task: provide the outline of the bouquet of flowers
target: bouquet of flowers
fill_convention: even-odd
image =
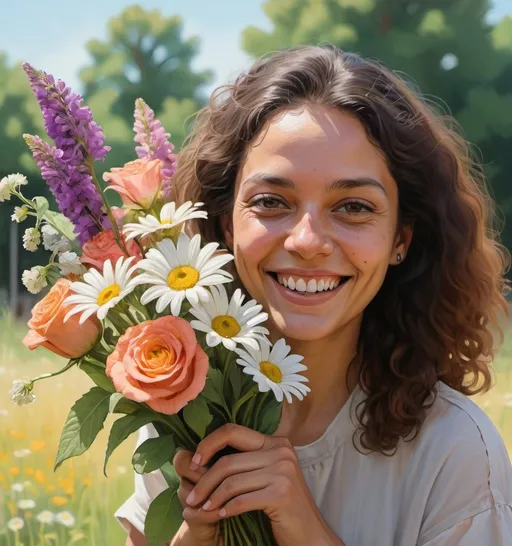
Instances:
[[[105,136],[80,96],[51,76],[26,64],[22,65],[41,108],[50,143],[37,136],[23,135],[61,212],[51,210],[45,197],[26,198],[22,190],[28,179],[15,173],[0,180],[0,201],[16,198],[20,201],[11,218],[18,223],[32,218],[35,223],[23,235],[24,249],[34,252],[41,243],[50,253],[49,263],[23,272],[22,282],[31,293],[48,292],[34,307],[24,343],[30,350],[41,346],[69,360],[60,371],[14,382],[9,398],[20,406],[35,401],[34,384],[78,366],[95,385],[72,406],[63,429],[53,470],[69,458],[81,455],[92,445],[108,414],[120,414],[110,430],[104,466],[115,449],[142,426],[152,423],[160,436],[146,440],[134,453],[132,461],[135,472],[145,473],[160,469],[169,486],[150,505],[145,522],[145,535],[151,546],[162,546],[174,536],[182,522],[182,508],[176,493],[180,482],[171,464],[178,447],[194,451],[200,440],[225,423],[236,423],[270,435],[279,423],[283,399],[302,398],[308,391],[301,355],[292,355],[283,338],[272,346],[264,323],[268,317],[256,300],[247,301],[239,288],[230,294],[226,288],[234,278],[222,268],[234,258],[213,242],[202,246],[200,235],[187,236],[186,223],[207,218],[202,203],[187,202],[178,206],[171,199],[177,159],[163,127],[143,99],[136,99],[134,127],[137,159],[102,175],[108,190],[119,193],[123,206],[110,207],[95,171],[95,163],[104,159],[110,148],[105,145]],[[263,513],[255,512],[221,520],[220,532],[226,546],[274,544],[271,529]]]

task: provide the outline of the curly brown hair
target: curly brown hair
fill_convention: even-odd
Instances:
[[[400,438],[410,439],[415,437],[435,396],[435,385],[438,380],[467,395],[487,390],[492,383],[491,362],[496,348],[502,341],[500,318],[507,315],[505,274],[509,261],[508,254],[497,240],[494,208],[481,169],[472,156],[471,149],[457,131],[453,120],[436,112],[402,79],[381,65],[329,46],[305,46],[281,51],[257,62],[231,85],[220,87],[213,94],[209,104],[199,113],[194,129],[181,153],[174,181],[178,200],[204,201],[209,214],[209,221],[202,221],[197,228],[207,241],[223,241],[220,217],[230,213],[233,205],[235,181],[247,147],[276,111],[308,103],[326,105],[349,112],[362,123],[371,142],[383,151],[399,192],[399,223],[414,223],[414,235],[405,261],[398,267],[390,268],[379,292],[364,311],[360,339],[361,357],[357,371],[360,385],[367,396],[358,409],[360,439],[363,449],[385,453],[394,452]]]

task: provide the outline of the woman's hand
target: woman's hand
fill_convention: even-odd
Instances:
[[[200,467],[195,470],[190,469],[192,461],[193,453],[185,450],[179,450],[176,454],[173,463],[176,472],[180,479],[180,487],[178,491],[178,497],[183,507],[188,510],[184,514],[185,521],[171,543],[171,546],[222,546],[222,541],[217,541],[217,523],[204,522],[200,516],[201,508],[195,509],[187,508],[186,499],[193,490],[194,486],[207,471],[204,467]]]
[[[275,538],[280,546],[295,546],[316,544],[314,546],[343,545],[324,521],[310,494],[292,445],[287,438],[268,436],[242,426],[230,424],[218,429],[201,441],[191,462],[190,471],[199,472],[197,484],[191,488],[185,501],[188,506],[184,511],[185,520],[192,518],[198,523],[213,525],[223,518],[261,509],[270,519]],[[205,468],[215,453],[228,446],[242,452],[222,457],[209,469]]]

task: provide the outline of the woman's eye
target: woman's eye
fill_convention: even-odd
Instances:
[[[352,202],[344,203],[336,210],[344,212],[351,214],[355,214],[363,212],[371,212],[372,210],[370,206],[360,202],[354,201]]]
[[[284,205],[281,200],[278,199],[271,196],[265,196],[257,199],[253,201],[252,206],[255,206],[267,210],[279,208],[279,207]]]

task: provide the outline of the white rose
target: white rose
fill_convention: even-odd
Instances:
[[[43,238],[43,244],[45,249],[52,252],[56,251],[61,252],[68,250],[69,247],[68,240],[64,237],[56,230],[51,226],[49,224],[45,224],[41,230]]]
[[[82,265],[78,256],[75,252],[67,251],[60,254],[58,258],[59,266],[60,270],[63,275],[67,275],[72,274],[77,275],[81,275],[88,270]]]

